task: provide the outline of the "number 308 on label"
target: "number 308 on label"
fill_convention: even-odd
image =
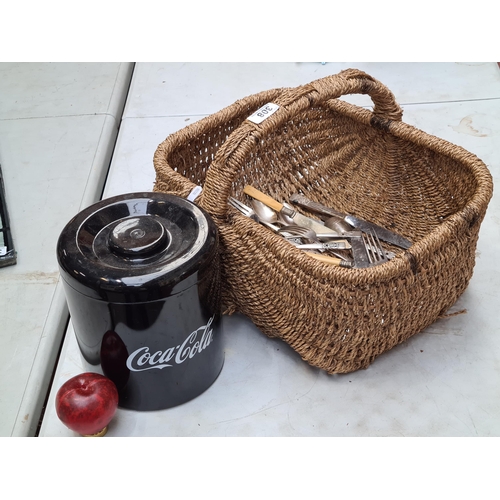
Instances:
[[[257,110],[257,111],[247,118],[250,121],[254,123],[259,124],[278,110],[279,106],[273,103],[268,103]]]

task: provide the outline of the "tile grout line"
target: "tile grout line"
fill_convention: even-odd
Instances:
[[[399,105],[404,106],[422,105],[439,104],[451,104],[455,103],[474,102],[500,100],[500,97],[492,97],[488,98],[465,99],[463,99],[440,101],[413,102],[403,103],[399,103]]]
[[[108,116],[112,118],[117,119],[118,117],[110,113],[106,112],[98,113],[92,113],[70,114],[38,116],[19,117],[13,118],[0,118],[0,121],[12,121],[33,120],[41,119],[60,118],[86,117],[97,116]],[[119,118],[121,119],[123,117],[123,113]]]
[[[115,117],[117,130],[111,150],[109,161],[103,183],[101,191],[99,195],[99,200],[101,200],[105,189],[109,174],[110,169],[113,159],[116,148],[117,143],[120,133],[122,123],[124,119],[124,115],[128,100],[131,88],[133,78],[135,71],[136,63],[133,64],[129,79],[125,97],[120,112],[120,117]]]

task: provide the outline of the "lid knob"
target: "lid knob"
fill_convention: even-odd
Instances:
[[[117,222],[110,232],[108,243],[109,248],[118,255],[127,256],[133,256],[137,257],[152,253],[160,249],[164,248],[167,240],[167,233],[162,224],[153,217],[148,215],[129,218]]]

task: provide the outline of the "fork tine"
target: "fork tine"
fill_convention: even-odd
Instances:
[[[230,197],[228,203],[234,208],[235,208],[244,214],[248,216],[251,211],[250,207],[248,207],[238,200],[232,197]]]
[[[367,232],[362,234],[363,240],[365,244],[369,260],[371,265],[381,264],[388,261],[388,258],[385,252],[377,235],[371,232]]]
[[[371,232],[369,232],[365,235],[367,236],[368,246],[368,253],[370,258],[370,262],[373,264],[377,263],[378,258],[377,251],[376,253],[375,246],[375,242],[373,236]]]
[[[373,262],[370,248],[368,236],[366,233],[362,232],[362,238],[364,246],[366,250],[366,252],[370,266]]]
[[[228,204],[229,204],[235,208],[238,207],[239,201],[236,199],[232,197],[229,197]]]
[[[288,225],[281,228],[280,227],[280,232],[286,232],[295,234],[308,235],[312,237],[316,236],[313,230],[299,226],[295,225]]]
[[[313,230],[299,226],[293,225],[287,225],[289,226],[284,226],[278,231],[281,233],[287,233],[292,236],[299,236],[303,238],[312,242],[317,242],[320,240],[316,237],[316,233]]]
[[[260,222],[258,217],[254,210],[233,197],[229,197],[228,204],[239,211],[244,215],[257,222]]]
[[[376,246],[375,247],[377,251],[379,257],[380,263],[383,263],[388,261],[389,260],[385,251],[377,234],[375,232],[372,236],[376,242]]]

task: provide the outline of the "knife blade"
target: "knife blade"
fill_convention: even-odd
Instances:
[[[340,218],[344,220],[355,228],[365,232],[373,232],[377,235],[379,239],[405,249],[411,248],[412,242],[406,238],[383,227],[348,214],[344,214],[338,211],[311,200],[305,196],[297,193],[292,195],[290,198],[290,202],[308,209],[317,213],[321,213],[327,215]]]
[[[254,186],[246,185],[243,192],[253,198],[260,201],[277,212],[283,211],[284,214],[293,219],[296,224],[313,230],[317,233],[329,234],[338,236],[342,236],[339,233],[328,228],[318,221],[307,217],[292,209],[286,207],[271,197],[253,187]]]

